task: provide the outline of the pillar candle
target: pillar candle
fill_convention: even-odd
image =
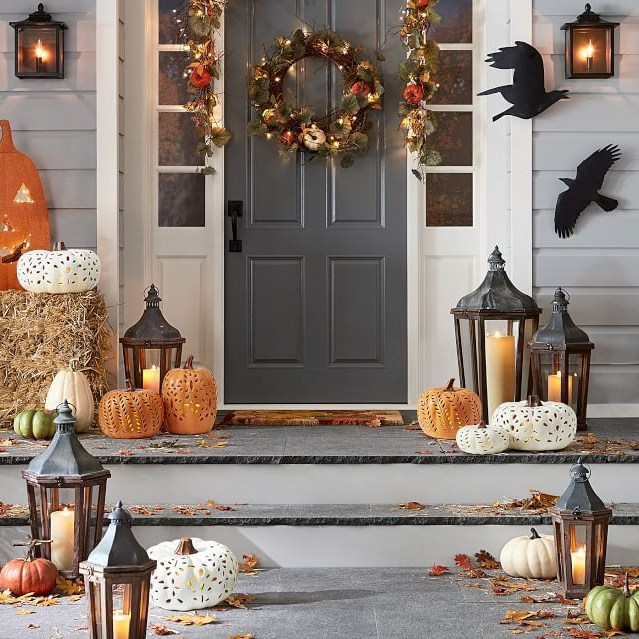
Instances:
[[[72,570],[74,558],[74,511],[66,508],[62,510],[52,512],[50,518],[51,540],[51,560],[60,571]]]
[[[574,584],[585,584],[586,551],[585,546],[580,546],[579,548],[571,552],[572,580]]]
[[[123,612],[122,610],[116,610],[113,614],[113,639],[129,639],[129,632],[131,615]]]
[[[489,421],[495,410],[501,403],[514,401],[515,392],[515,338],[511,335],[502,335],[498,331],[493,335],[486,335],[486,367],[488,414]]]
[[[143,369],[143,388],[149,390],[160,393],[160,370],[155,364],[149,369]]]
[[[560,370],[555,374],[550,374],[548,377],[548,394],[547,392],[548,401],[562,402],[561,395],[561,386],[562,374]],[[573,379],[570,374],[568,377],[568,399],[567,404],[572,404],[573,398]]]

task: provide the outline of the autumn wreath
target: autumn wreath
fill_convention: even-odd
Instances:
[[[299,29],[289,37],[281,36],[276,38],[260,64],[253,67],[249,80],[249,96],[259,115],[249,125],[249,134],[277,140],[284,155],[302,152],[325,158],[340,157],[342,167],[351,167],[355,156],[366,154],[368,146],[368,131],[372,125],[369,118],[372,109],[380,109],[384,88],[375,64],[361,56],[361,49],[353,46],[340,35],[327,29],[309,32]],[[326,115],[316,116],[310,106],[291,104],[284,99],[284,81],[290,68],[298,62],[309,57],[323,58],[334,64],[342,74],[344,89],[338,105]]]

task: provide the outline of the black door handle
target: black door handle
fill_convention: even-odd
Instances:
[[[238,239],[238,218],[243,217],[243,201],[228,201],[228,215],[231,219],[231,223],[232,239],[229,240],[229,252],[236,253],[242,252],[242,240]]]

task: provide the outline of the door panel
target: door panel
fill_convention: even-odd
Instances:
[[[225,81],[226,123],[236,136],[226,149],[225,172],[226,199],[244,201],[244,214],[238,224],[243,253],[225,253],[225,399],[226,403],[405,403],[407,399],[406,274],[406,159],[401,136],[397,133],[396,98],[400,90],[395,68],[404,54],[395,37],[386,38],[388,26],[397,24],[397,2],[380,0],[241,0],[228,4],[225,25]],[[374,113],[368,154],[348,170],[319,158],[301,155],[287,160],[279,157],[277,142],[246,136],[246,123],[256,115],[247,97],[246,74],[274,37],[308,25],[328,25],[370,52],[378,48],[387,58],[381,65],[388,96],[383,112]],[[330,111],[343,89],[338,69],[311,58],[295,65],[286,78],[286,88],[297,101],[313,105],[318,113]]]

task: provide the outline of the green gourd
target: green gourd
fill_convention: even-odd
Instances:
[[[17,414],[14,419],[13,425],[15,433],[23,438],[39,440],[51,439],[54,435],[56,431],[56,426],[53,421],[56,415],[56,412],[47,412],[43,410],[26,410]]]
[[[587,597],[585,608],[588,618],[599,627],[605,630],[629,630],[633,632],[639,631],[639,591],[632,595],[629,588],[628,574],[626,573],[624,589],[619,589],[608,586],[598,586],[591,590]]]

